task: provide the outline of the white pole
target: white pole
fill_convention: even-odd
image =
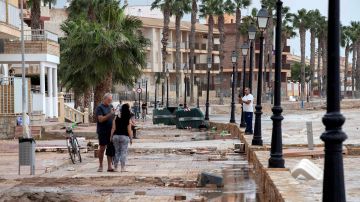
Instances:
[[[23,6],[23,0],[20,0],[21,24],[21,47],[22,65],[22,121],[23,137],[30,138],[29,134],[26,133],[25,126],[27,123],[25,111],[26,107],[26,98],[25,79],[25,55],[24,34],[24,24],[23,19],[24,21]]]

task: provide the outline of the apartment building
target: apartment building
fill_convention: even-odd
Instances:
[[[155,90],[154,88],[155,80],[155,74],[163,71],[162,62],[162,43],[161,43],[163,27],[163,20],[159,18],[139,17],[143,23],[142,31],[145,37],[151,41],[151,45],[148,47],[147,62],[142,79],[146,78],[150,83],[150,91],[152,95]],[[207,83],[207,26],[203,24],[198,23],[196,24],[195,55],[194,62],[195,60],[194,73],[195,77],[199,77],[203,84]],[[191,27],[191,22],[181,21],[180,49],[181,55],[180,59],[181,63],[180,72],[180,78],[179,85],[181,97],[183,97],[185,88],[184,81],[184,68],[189,68],[189,39]],[[168,54],[166,57],[166,69],[169,69],[170,74],[169,85],[169,93],[172,98],[175,94],[176,84],[176,68],[175,64],[176,44],[175,24],[172,20],[169,25],[170,31],[167,49]],[[216,28],[214,31],[214,46],[212,54],[212,58],[211,85],[210,89],[214,91],[215,87],[213,84],[216,76],[219,72],[219,53],[218,49],[219,43],[219,33]],[[202,85],[204,89],[206,88],[206,85]]]
[[[57,35],[43,29],[33,30],[26,24],[31,22],[30,19],[29,9],[24,8],[24,30],[25,60],[25,73],[27,78],[26,87],[28,92],[27,97],[27,106],[26,111],[31,112],[38,111],[46,117],[57,117],[58,113],[57,106],[57,66],[60,60],[60,49]],[[17,114],[22,112],[21,101],[21,78],[22,69],[21,60],[20,21],[19,0],[0,0],[0,65],[1,69],[0,74],[1,93],[0,114]],[[42,21],[46,20],[49,13],[44,12],[41,17]],[[46,10],[43,6],[42,10]]]

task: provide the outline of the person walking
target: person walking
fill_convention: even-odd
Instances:
[[[113,119],[115,112],[111,103],[112,103],[112,96],[110,93],[106,93],[103,98],[102,102],[96,109],[97,127],[97,131],[99,143],[99,148],[98,152],[99,164],[98,172],[102,172],[103,170],[103,159],[105,150],[109,144],[110,143],[110,139],[112,126]],[[107,172],[112,172],[114,171],[112,167],[112,158],[111,156],[107,156],[108,168]]]
[[[132,129],[132,125],[130,108],[129,104],[123,104],[122,106],[121,113],[121,117],[116,117],[113,121],[111,133],[111,139],[114,145],[115,149],[115,155],[114,162],[115,172],[118,168],[118,165],[120,161],[121,168],[121,172],[126,172],[125,168],[125,164],[127,159],[128,151],[128,143],[132,144],[132,138],[133,134]]]
[[[252,94],[251,95],[250,90],[249,88],[245,88],[245,95],[241,100],[242,105],[243,103],[243,110],[245,114],[244,114],[246,125],[245,134],[253,134],[252,122],[253,118],[253,111],[254,113],[253,106],[253,102],[254,98]]]

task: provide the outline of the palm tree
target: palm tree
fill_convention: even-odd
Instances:
[[[132,84],[141,73],[141,68],[145,65],[146,53],[145,47],[150,43],[145,39],[140,31],[142,24],[141,20],[134,17],[126,16],[123,9],[121,8],[116,0],[103,0],[94,5],[89,6],[92,12],[86,11],[78,14],[78,17],[73,16],[62,25],[62,30],[66,33],[66,37],[62,41],[63,46],[61,51],[62,63],[62,67],[68,65],[73,73],[69,78],[62,78],[66,83],[66,79],[75,80],[79,82],[91,83],[94,90],[94,108],[101,102],[102,97],[105,92],[111,92],[112,83]],[[91,19],[84,14],[93,13]],[[62,72],[67,68],[60,68]],[[75,93],[79,89],[74,89]]]
[[[353,56],[355,55],[356,55],[356,61],[354,61],[355,60],[354,57],[353,58],[353,68],[355,62],[355,83],[356,91],[355,96],[357,99],[360,95],[360,22],[356,21],[357,22],[353,21],[350,23],[351,27],[351,36],[353,43]]]
[[[322,81],[321,83],[322,73],[321,66],[325,66],[321,64],[323,53],[324,51],[322,50],[323,46],[323,40],[324,34],[326,30],[324,30],[325,28],[324,24],[326,23],[326,18],[323,16],[320,17],[322,18],[317,19],[317,24],[315,32],[318,43],[317,56],[318,61],[317,68],[317,80],[319,95],[322,96]]]
[[[172,0],[155,0],[151,5],[151,9],[159,8],[162,10],[164,19],[163,20],[163,30],[162,34],[163,36],[161,41],[162,43],[162,72],[163,72],[162,76],[164,76],[165,72],[166,60],[167,52],[167,48],[169,36],[169,26],[171,14],[171,4]]]
[[[345,62],[344,79],[344,96],[348,95],[347,94],[347,86],[348,68],[348,64],[350,49],[351,41],[350,34],[350,27],[346,26],[342,26],[341,29],[341,46],[345,48]]]
[[[318,38],[320,44],[321,52],[322,68],[321,72],[322,82],[321,91],[323,95],[326,91],[327,85],[327,76],[326,78],[327,72],[326,70],[327,66],[327,25],[327,21],[325,17],[322,17],[319,23]]]
[[[308,13],[308,18],[311,20],[308,20],[309,24],[310,33],[311,37],[310,44],[310,68],[312,73],[311,76],[311,84],[315,83],[314,82],[315,61],[315,50],[316,46],[315,42],[316,34],[316,30],[318,26],[319,21],[321,18],[322,17],[320,12],[317,8],[316,10],[310,10]],[[312,92],[312,88],[310,92],[311,94]]]
[[[356,32],[357,28],[356,22],[351,22],[350,28],[349,26],[350,31],[351,47],[350,45],[352,53],[352,73],[351,77],[352,85],[352,98],[355,98],[355,75],[356,71],[357,53],[357,34]]]
[[[309,26],[308,25],[308,12],[305,10],[307,9],[302,9],[298,11],[297,14],[293,14],[293,19],[294,27],[298,28],[300,37],[301,57],[301,62],[302,66],[301,71],[301,101],[304,101],[305,85],[305,48],[306,32]]]
[[[220,58],[220,64],[219,62],[220,68],[220,80],[222,81],[223,72],[224,62],[225,53],[224,55],[225,36],[224,24],[225,24],[224,14],[232,14],[234,10],[234,5],[231,0],[221,0],[220,2],[221,4],[217,7],[216,12],[217,17],[218,15],[218,28],[220,35],[220,44],[219,48]],[[220,84],[220,104],[223,104],[223,93],[222,84]]]
[[[239,61],[239,57],[241,52],[240,49],[240,45],[241,27],[241,10],[242,8],[246,8],[251,5],[252,1],[250,0],[234,0],[235,6],[236,19],[235,24],[236,22],[235,37],[235,46],[234,48],[236,52],[237,61]],[[236,70],[235,73],[235,86],[237,86],[238,74]]]
[[[274,26],[274,18],[275,14],[274,13],[276,9],[276,1],[274,0],[261,0],[262,5],[264,5],[267,9],[270,17],[268,21],[268,24],[265,37],[265,41],[264,54],[264,64],[264,71],[265,73],[263,85],[264,90],[263,91],[264,95],[267,91],[266,86],[266,69],[269,68],[269,81],[267,82],[271,82],[273,80],[272,75],[273,64],[272,63],[272,58],[273,52],[272,54],[273,48],[273,41],[274,32],[273,34]]]
[[[208,58],[212,58],[213,44],[213,38],[214,20],[214,15],[216,15],[216,11],[215,13],[216,8],[221,4],[218,3],[222,0],[202,0],[202,5],[200,5],[200,11],[201,15],[200,16],[208,19],[208,29],[207,40],[208,38],[207,45],[207,54]]]
[[[191,29],[189,39],[189,46],[190,50],[189,57],[189,67],[191,71],[190,80],[190,102],[191,104],[194,103],[194,89],[193,91],[194,83],[194,67],[195,63],[194,59],[195,55],[195,36],[196,38],[195,31],[197,19],[197,15],[198,9],[197,4],[197,0],[192,0],[191,19]]]
[[[30,26],[32,30],[41,29],[41,23],[40,19],[41,15],[41,8],[40,10],[41,4],[41,0],[30,0],[28,5],[31,7],[31,21]]]
[[[176,71],[176,104],[178,104],[180,95],[179,88],[180,77],[181,59],[180,45],[181,41],[181,30],[180,28],[181,24],[181,20],[184,15],[185,14],[191,11],[191,7],[190,6],[191,0],[176,0],[172,2],[171,3],[170,7],[172,15],[175,15],[175,26],[176,32],[175,36],[176,40],[176,53],[175,57]]]

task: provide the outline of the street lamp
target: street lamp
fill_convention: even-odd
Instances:
[[[201,82],[200,77],[198,77],[196,78],[197,86],[197,108],[200,108],[200,104],[199,101],[200,103],[199,98],[199,90],[201,85],[200,82]]]
[[[155,75],[155,101],[154,108],[157,109],[157,85],[158,77],[159,76]]]
[[[166,92],[167,90],[166,95],[166,107],[169,107],[169,79],[170,75],[168,67],[166,70]]]
[[[255,40],[256,34],[256,27],[252,24],[251,24],[248,29],[248,37],[250,41],[250,67],[249,78],[249,82],[248,86],[250,91],[251,94],[252,92],[252,84],[253,68],[253,41]]]
[[[210,57],[208,57],[207,62],[208,69],[207,80],[207,92],[206,103],[206,107],[205,120],[209,121],[209,96],[210,80],[210,72],[212,65],[212,58]]]
[[[320,138],[325,142],[325,158],[324,163],[323,186],[323,201],[346,201],[344,179],[343,156],[342,157],[343,142],[347,138],[346,134],[342,131],[342,126],[345,121],[345,117],[340,112],[340,28],[340,0],[329,0],[328,19],[328,52],[327,56],[328,60],[327,79],[327,104],[327,111],[322,120],[325,126],[325,131]]]
[[[162,74],[160,81],[162,84],[162,95],[161,106],[164,107],[164,84],[165,82]]]
[[[235,69],[237,60],[237,56],[236,51],[233,51],[232,53],[231,60],[233,65],[232,80],[232,95],[231,110],[231,114],[230,123],[235,123]]]
[[[310,89],[310,76],[307,76],[306,78],[307,86],[306,84],[307,89],[306,87],[307,93],[307,102],[309,102],[310,98],[309,99]]]
[[[268,161],[268,168],[284,168],[284,163],[282,148],[282,130],[281,123],[283,119],[282,113],[281,100],[281,80],[282,52],[281,48],[282,26],[282,15],[281,17],[282,10],[282,6],[283,2],[280,0],[278,0],[276,6],[277,4],[277,14],[276,27],[275,62],[275,69],[274,92],[274,105],[272,109],[273,113],[272,118],[273,122],[270,157]]]
[[[241,47],[241,49],[243,57],[243,72],[242,70],[243,77],[242,94],[244,97],[245,95],[246,75],[246,59],[248,51],[249,48],[247,43],[244,43]],[[244,114],[243,107],[243,103],[242,105],[241,120],[240,127],[242,127],[242,128],[246,127],[245,119]]]
[[[255,107],[256,111],[255,112],[255,119],[254,134],[252,142],[252,145],[263,145],[261,127],[261,120],[262,108],[261,104],[262,84],[262,76],[263,56],[263,42],[264,38],[263,33],[265,31],[269,17],[267,10],[265,6],[262,6],[257,15],[257,23],[259,28],[261,32],[260,41],[260,50],[259,61],[258,76],[257,97],[257,103]]]
[[[185,83],[184,87],[185,85],[184,94],[184,108],[187,108],[187,83],[188,71],[187,64],[185,64],[184,67],[184,85]]]

